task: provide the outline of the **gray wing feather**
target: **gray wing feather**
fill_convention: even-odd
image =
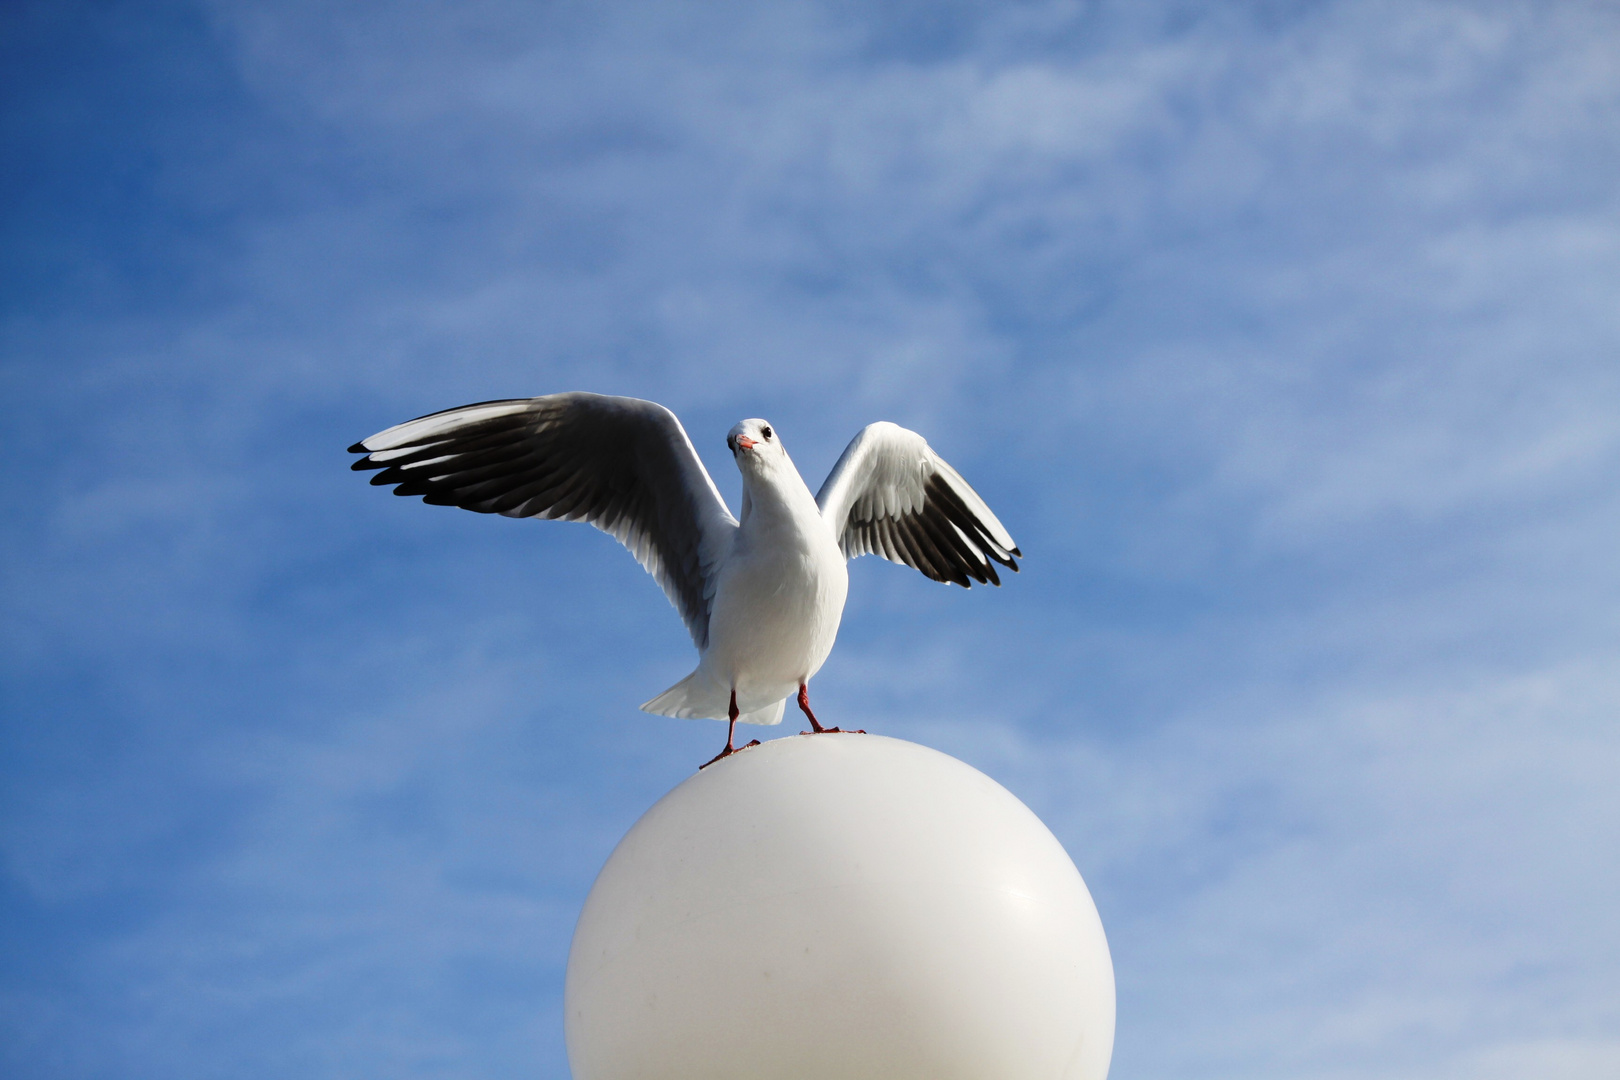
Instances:
[[[425,502],[508,516],[587,522],[616,538],[654,576],[682,617],[699,649],[706,648],[717,568],[729,549],[736,524],[676,416],[662,405],[637,399],[582,393],[566,393],[533,398],[483,402],[431,414],[385,430],[349,448],[366,455],[352,465],[354,470],[377,470],[372,485],[393,485],[396,496],[421,496]]]
[[[868,425],[849,443],[816,497],[824,519],[831,524],[848,559],[869,553],[918,569],[933,580],[971,587],[971,581],[1000,585],[994,563],[1018,570],[1015,558],[1023,555],[1007,531],[972,487],[916,433],[885,421]]]

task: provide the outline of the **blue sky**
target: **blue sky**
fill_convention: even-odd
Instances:
[[[0,642],[0,1066],[14,1078],[566,1077],[559,1005],[568,935],[592,877],[629,823],[717,748],[721,726],[636,712],[694,660],[678,617],[626,553],[589,528],[487,518],[388,497],[348,471],[344,446],[393,422],[468,401],[581,388],[653,398],[674,408],[735,506],[724,432],[745,415],[770,418],[814,488],[859,425],[885,418],[919,429],[995,506],[1029,557],[1008,587],[961,592],[873,558],[856,562],[841,642],[814,686],[821,716],[943,748],[998,778],[1053,826],[1093,888],[1115,954],[1120,1017],[1114,1078],[1595,1080],[1620,1074],[1620,559],[1620,10],[1599,3],[1408,3],[8,4],[0,15],[4,119],[0,401],[4,440]]]

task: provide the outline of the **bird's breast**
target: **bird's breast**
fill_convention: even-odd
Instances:
[[[843,556],[831,538],[802,532],[789,536],[753,535],[737,546],[720,577],[710,624],[710,645],[704,661],[718,674],[733,680],[736,685],[755,683],[794,687],[817,670],[833,646],[847,593],[847,573]]]

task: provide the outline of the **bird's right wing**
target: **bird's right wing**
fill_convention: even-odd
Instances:
[[[366,456],[352,464],[354,470],[380,470],[371,480],[372,485],[395,485],[395,495],[422,496],[425,502],[508,516],[588,522],[618,539],[657,580],[682,617],[699,649],[705,648],[718,568],[729,549],[737,525],[674,413],[662,406],[645,400],[583,393],[565,393],[533,398],[483,402],[428,415],[382,431],[349,448]]]
[[[1022,554],[1005,528],[971,486],[915,432],[884,421],[868,425],[851,441],[817,494],[817,502],[849,559],[874,551],[889,560],[914,567],[933,580],[971,587],[970,580],[1000,585],[994,562],[1018,571],[1015,558]]]

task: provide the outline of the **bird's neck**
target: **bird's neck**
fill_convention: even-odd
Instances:
[[[791,463],[783,462],[784,466],[761,472],[744,474],[740,526],[758,528],[803,521],[808,517],[819,517],[819,512],[813,496]]]

